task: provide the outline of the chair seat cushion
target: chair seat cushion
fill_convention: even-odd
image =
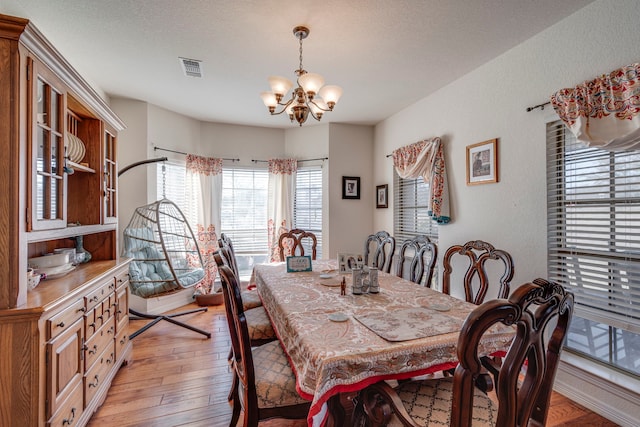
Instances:
[[[396,390],[407,411],[418,424],[428,427],[433,426],[441,426],[446,427],[450,426],[453,379],[448,378],[433,380],[413,381],[401,384]],[[494,426],[497,416],[497,407],[490,398],[479,389],[475,389],[472,426]],[[402,425],[395,415],[389,425],[396,426]]]
[[[241,294],[243,304],[243,308],[245,311],[256,307],[262,306],[262,302],[256,290],[243,290]]]
[[[269,318],[264,307],[260,306],[261,307],[256,307],[249,310],[245,311],[250,340],[262,340],[275,339],[276,335],[274,331]]]
[[[296,390],[296,386],[295,377],[288,360],[278,340],[253,348],[252,352],[254,365],[255,377],[255,382],[258,400],[258,406],[261,408],[271,408],[295,405],[309,402],[301,397]]]

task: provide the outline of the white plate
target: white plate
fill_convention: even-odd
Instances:
[[[319,277],[321,279],[329,279],[335,277],[335,275],[331,274],[320,274]]]
[[[71,263],[68,263],[60,266],[39,268],[34,271],[39,274],[46,274],[47,278],[52,278],[52,276],[56,276],[60,274],[65,274],[75,268]]]
[[[451,308],[451,306],[447,304],[432,304],[428,307],[430,308],[437,311],[444,312],[449,311]]]
[[[346,314],[339,312],[335,312],[337,313],[332,313],[328,315],[329,320],[333,321],[334,322],[343,322],[348,320],[349,318]]]

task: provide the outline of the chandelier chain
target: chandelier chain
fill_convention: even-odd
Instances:
[[[299,71],[302,71],[303,69],[303,40],[302,34],[299,38]]]

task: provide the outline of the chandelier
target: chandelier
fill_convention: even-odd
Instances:
[[[261,92],[261,97],[271,115],[279,115],[286,111],[292,123],[296,120],[301,127],[310,114],[315,120],[320,121],[324,112],[332,111],[342,94],[342,88],[334,85],[324,85],[324,79],[320,74],[310,73],[303,69],[302,61],[303,53],[302,41],[309,35],[309,28],[302,26],[298,26],[293,29],[293,33],[299,41],[299,67],[295,72],[297,79],[297,87],[293,88],[289,100],[283,103],[283,99],[288,91],[293,87],[293,83],[285,77],[271,76],[268,80],[271,87],[271,92]],[[278,106],[282,107],[280,111],[275,111]]]

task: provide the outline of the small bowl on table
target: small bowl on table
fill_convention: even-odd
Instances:
[[[28,269],[27,275],[28,283],[28,290],[32,290],[36,288],[40,282],[42,277],[41,274],[37,273],[32,269]]]

